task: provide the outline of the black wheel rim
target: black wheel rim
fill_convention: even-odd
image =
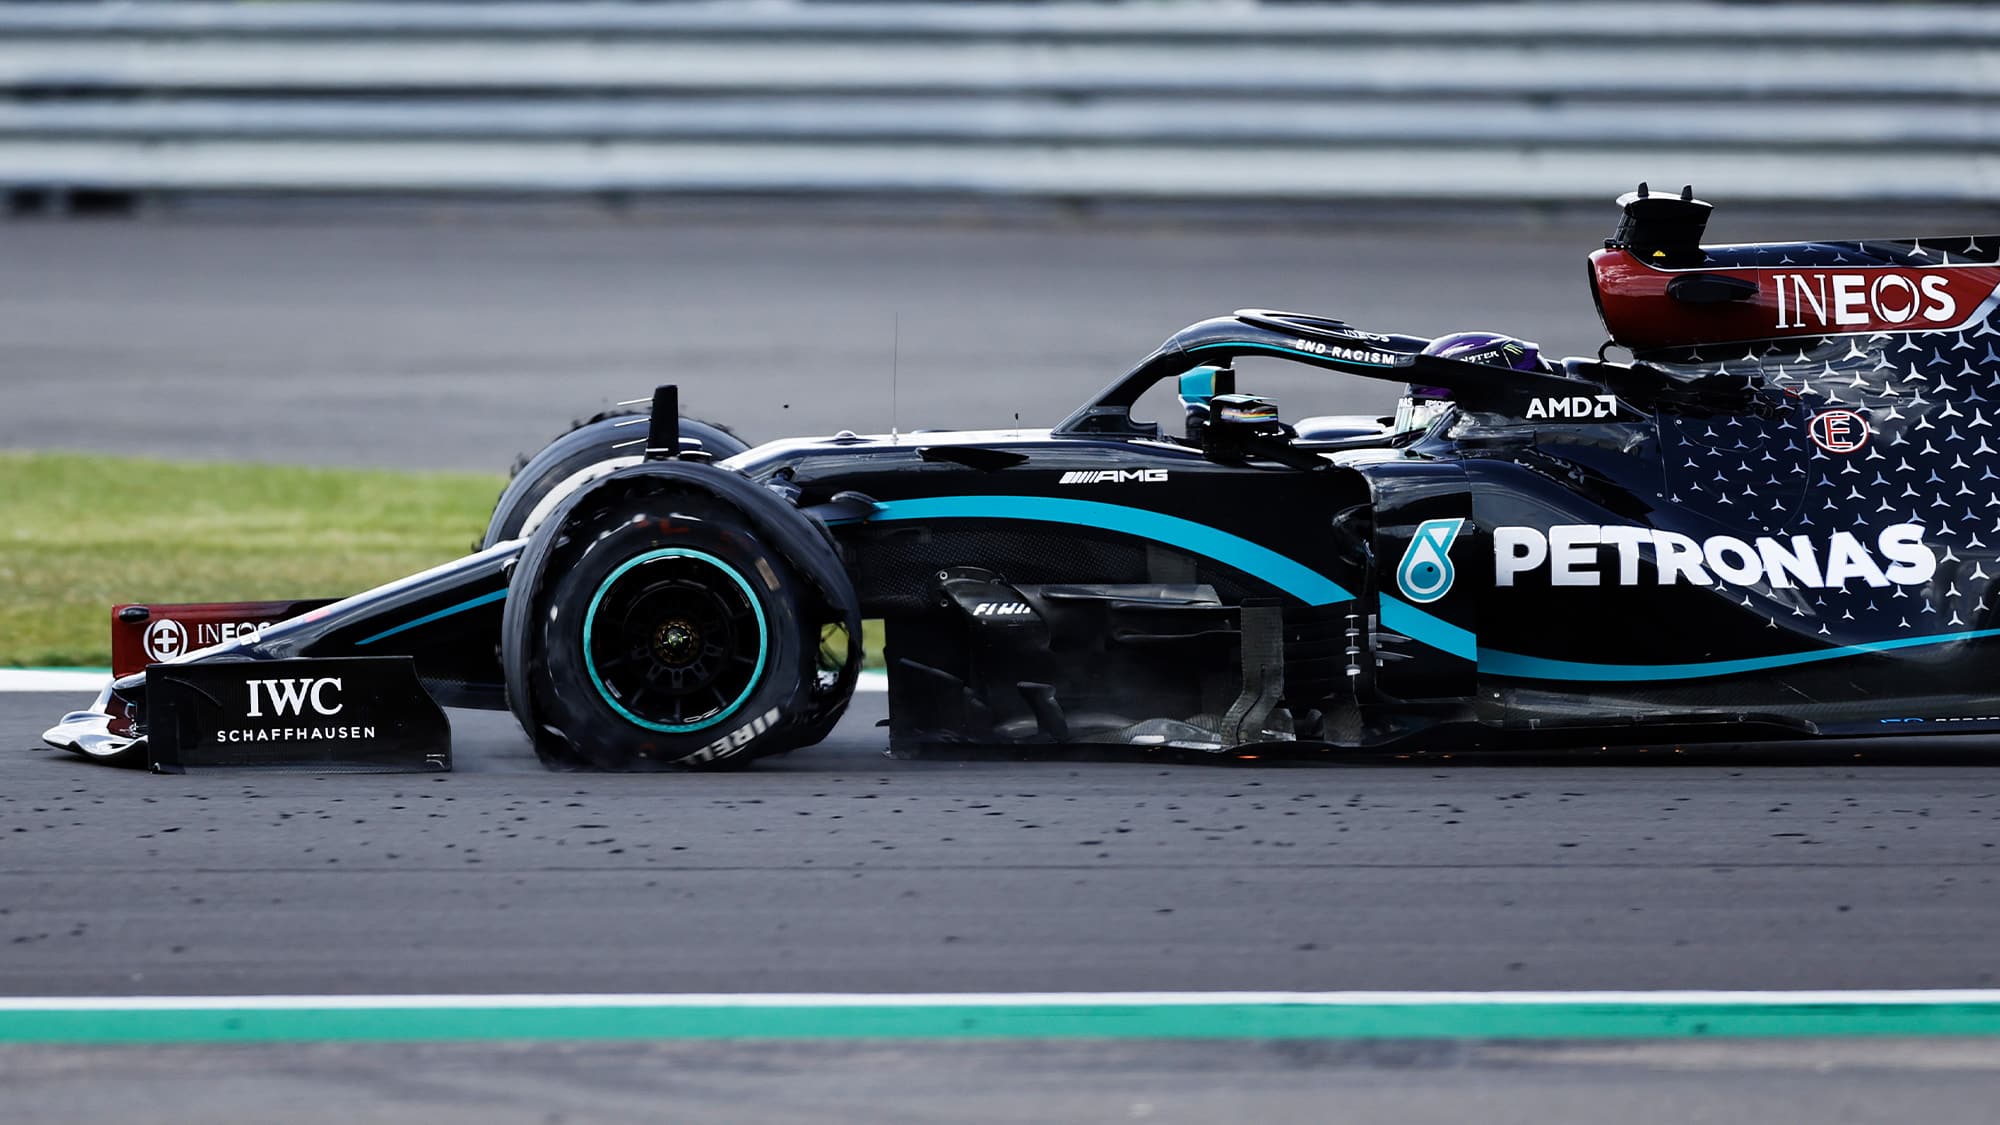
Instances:
[[[676,548],[647,552],[621,564],[600,585],[585,614],[583,646],[587,670],[603,701],[630,721],[648,729],[672,733],[696,731],[718,724],[737,710],[759,682],[768,657],[768,628],[762,608],[746,578],[722,560],[700,551]]]

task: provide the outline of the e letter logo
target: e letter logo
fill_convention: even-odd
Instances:
[[[1425,604],[1437,601],[1448,593],[1455,579],[1455,572],[1449,557],[1450,549],[1464,522],[1463,518],[1426,520],[1419,525],[1397,569],[1397,585],[1402,594],[1411,602]]]
[[[1865,446],[1870,436],[1870,428],[1865,417],[1851,410],[1835,409],[1820,412],[1811,419],[1808,429],[1812,441],[1828,453],[1845,454],[1857,451]]]

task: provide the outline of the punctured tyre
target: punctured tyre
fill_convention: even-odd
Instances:
[[[535,732],[538,753],[552,766],[618,770],[665,765],[724,769],[790,746],[773,737],[801,707],[815,674],[819,627],[800,613],[806,594],[792,568],[738,509],[712,496],[678,490],[618,495],[584,505],[568,518],[529,623],[528,682],[543,731]]]
[[[516,459],[509,483],[498,498],[487,528],[476,548],[480,550],[526,535],[571,492],[586,483],[641,460],[641,447],[628,444],[646,436],[646,424],[631,421],[646,416],[642,411],[606,411],[578,424],[531,456]],[[682,437],[719,461],[745,451],[749,447],[724,427],[695,419],[680,419]]]

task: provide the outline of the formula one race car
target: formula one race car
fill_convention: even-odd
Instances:
[[[531,458],[501,498],[483,549],[464,559],[334,604],[121,608],[118,627],[137,671],[47,733],[48,742],[93,757],[170,770],[209,764],[450,765],[443,705],[511,709],[551,767],[729,766],[820,741],[845,709],[861,668],[861,620],[885,620],[890,746],[1106,744],[1228,759],[1343,748],[1560,746],[2000,730],[1990,659],[2000,662],[2000,409],[1983,391],[2000,388],[2000,238],[1700,246],[1709,204],[1640,187],[1589,271],[1608,334],[1635,362],[1545,361],[1524,341],[1473,333],[1432,340],[1371,332],[1317,316],[1250,310],[1190,325],[1051,429],[818,437],[745,448],[723,431],[679,419],[673,388],[660,388],[648,415],[585,424]],[[1282,421],[1275,403],[1238,384],[1236,364],[1273,356],[1330,372],[1406,385],[1395,418]],[[1181,417],[1172,428],[1133,416],[1142,394],[1157,385],[1177,390]],[[196,650],[221,621],[244,623],[241,634]]]

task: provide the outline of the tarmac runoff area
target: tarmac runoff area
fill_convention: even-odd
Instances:
[[[994,1120],[1321,1121],[1990,1121],[2000,1082],[1992,934],[1999,930],[2000,770],[1984,755],[1915,758],[1913,749],[1486,761],[1422,759],[1249,769],[1099,761],[893,760],[884,755],[881,694],[865,692],[830,743],[737,774],[618,777],[544,773],[506,716],[453,712],[459,772],[443,776],[143,775],[39,749],[39,732],[96,690],[98,673],[0,676],[0,843],[0,1071],[8,1121],[228,1121],[255,1105],[294,1121]],[[1187,321],[1252,304],[1325,312],[1389,331],[1506,328],[1572,353],[1597,343],[1580,263],[1610,226],[1604,220],[1530,227],[1324,226],[1305,230],[749,221],[619,223],[229,220],[0,226],[5,444],[213,458],[499,469],[576,417],[674,380],[693,407],[761,439],[796,433],[1052,420]],[[1914,234],[1992,226],[1938,218],[1736,223],[1723,211],[1717,238]],[[1288,414],[1377,409],[1373,388],[1279,389]]]

